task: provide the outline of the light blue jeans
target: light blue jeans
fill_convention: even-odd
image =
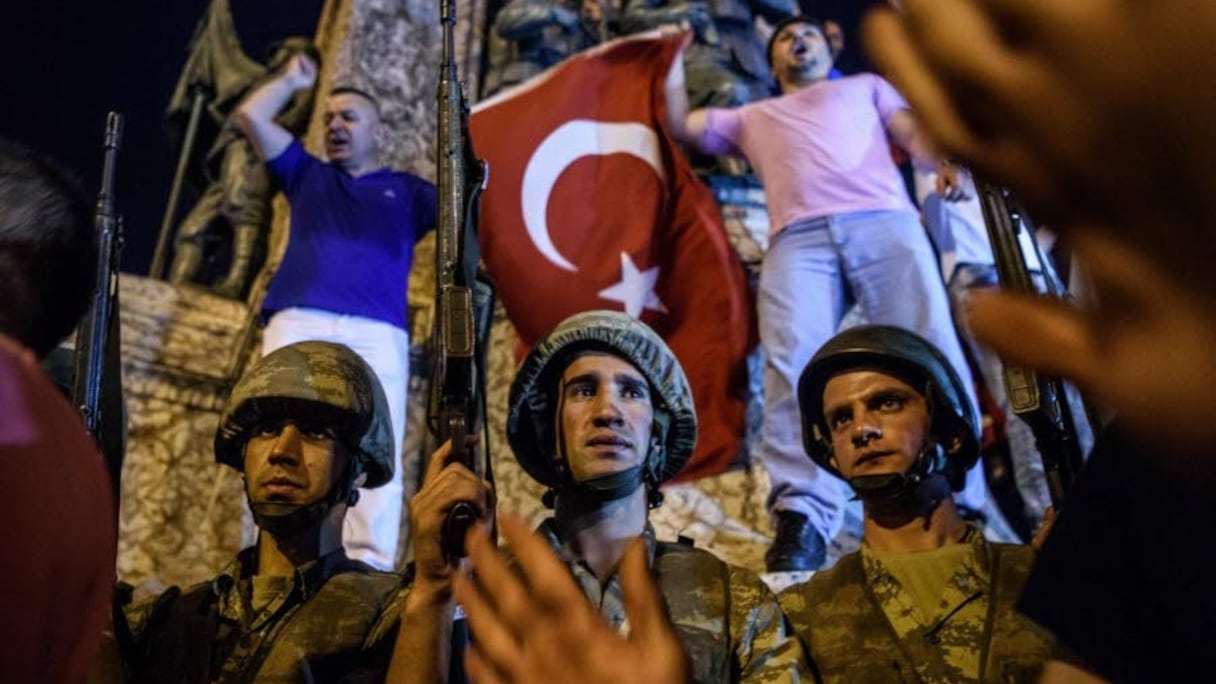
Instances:
[[[843,521],[843,503],[851,493],[847,485],[812,462],[803,448],[796,390],[798,377],[815,352],[836,333],[851,299],[855,299],[868,323],[895,325],[915,331],[940,348],[968,387],[974,384],[953,324],[949,303],[935,255],[916,213],[900,211],[871,211],[836,215],[792,224],[773,237],[763,261],[758,296],[760,336],[766,359],[764,382],[765,408],[760,455],[773,483],[768,502],[769,512],[792,511],[803,513],[826,540],[835,537]],[[968,474],[966,488],[954,497],[960,504],[982,511],[986,495],[982,471],[978,466]],[[967,397],[976,405],[973,391]]]

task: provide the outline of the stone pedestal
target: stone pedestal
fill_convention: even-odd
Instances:
[[[240,477],[233,470],[215,464],[213,442],[220,413],[233,381],[246,361],[256,331],[246,305],[209,294],[203,290],[125,274],[120,279],[124,393],[129,421],[128,448],[123,470],[119,527],[118,578],[137,585],[149,580],[169,584],[191,582],[216,573],[231,560],[241,543],[244,496]]]

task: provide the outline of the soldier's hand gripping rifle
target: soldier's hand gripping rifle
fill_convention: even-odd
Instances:
[[[1072,413],[1062,381],[1024,366],[1004,363],[1004,378],[1011,411],[1031,427],[1043,463],[1052,505],[1058,511],[1082,463],[1082,454]],[[1001,289],[1017,293],[1039,295],[1039,291],[1028,268],[1019,233],[1026,230],[1031,245],[1035,244],[1032,224],[1028,216],[1003,188],[976,177],[975,182],[992,248]],[[1047,267],[1043,255],[1038,255],[1046,276]]]
[[[486,177],[486,165],[475,157],[467,130],[468,111],[455,60],[455,0],[440,0],[440,14],[443,31],[443,54],[438,92],[437,162],[438,174],[438,214],[436,228],[436,303],[432,342],[434,356],[428,409],[429,427],[440,443],[451,440],[448,462],[461,463],[480,476],[489,468],[489,458],[484,456],[488,444],[480,445],[481,458],[470,442],[484,419],[479,334],[484,325],[475,323],[474,287],[479,259],[477,228],[479,201]],[[464,557],[464,535],[479,515],[472,503],[460,502],[448,514],[443,533],[444,552],[452,559]]]
[[[78,328],[76,346],[73,400],[83,418],[87,431],[101,443],[104,430],[122,430],[121,416],[102,415],[101,404],[103,394],[120,391],[120,387],[103,387],[103,371],[107,363],[118,363],[116,342],[115,314],[120,256],[123,243],[122,219],[115,210],[114,185],[117,156],[122,136],[123,116],[116,112],[109,112],[107,120],[104,142],[104,164],[95,216],[95,225],[98,247],[98,265],[92,301],[85,317]],[[108,459],[115,455],[107,454]]]

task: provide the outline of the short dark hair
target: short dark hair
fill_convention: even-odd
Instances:
[[[826,37],[826,33],[822,21],[812,17],[804,15],[794,15],[784,18],[775,26],[769,38],[766,49],[766,58],[770,71],[773,65],[772,54],[772,50],[775,44],[777,38],[781,31],[787,27],[796,24],[807,24],[816,28],[822,35]]]
[[[381,111],[379,103],[376,98],[366,91],[357,87],[349,85],[338,85],[331,90],[329,97],[345,94],[354,94],[366,100],[371,104],[378,115],[380,115]]]
[[[46,355],[76,327],[88,307],[96,275],[97,251],[89,201],[77,179],[48,157],[0,136],[0,294],[0,334],[11,336],[41,357]]]

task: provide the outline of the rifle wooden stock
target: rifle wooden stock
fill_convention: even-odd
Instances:
[[[1074,422],[1063,382],[1026,366],[1004,363],[1004,377],[1008,399],[1012,412],[1030,426],[1043,462],[1052,505],[1058,512],[1082,462],[1082,457]],[[1015,293],[1041,295],[1027,266],[1019,236],[1020,231],[1027,230],[1025,213],[1012,204],[1006,190],[992,183],[976,178],[975,183],[980,199],[1001,288]],[[1029,240],[1035,240],[1034,234],[1028,231]]]

